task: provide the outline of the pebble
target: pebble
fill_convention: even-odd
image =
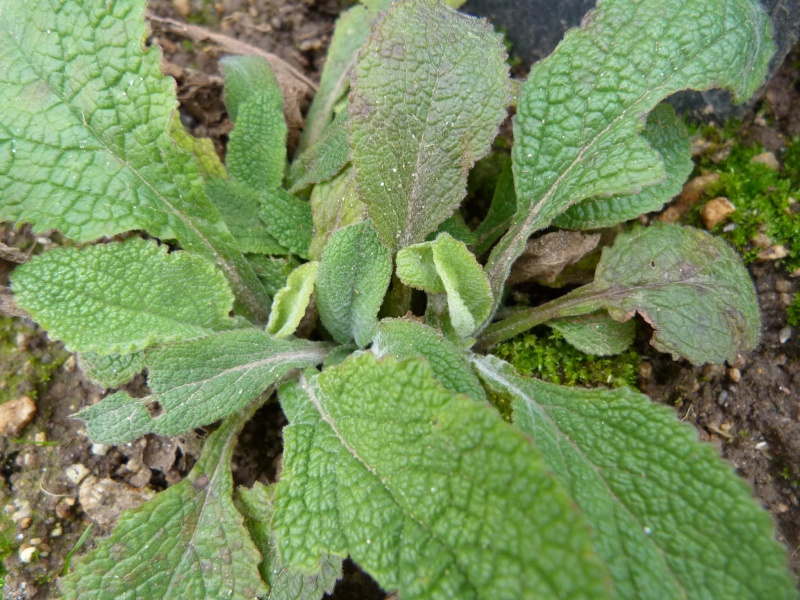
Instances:
[[[793,303],[794,299],[794,295],[789,293],[781,293],[779,297],[780,297],[780,300],[784,307],[788,307],[789,306]]]
[[[36,413],[36,405],[30,397],[23,396],[0,405],[0,434],[8,436],[17,436],[21,431],[34,417]]]
[[[61,525],[57,524],[50,532],[49,534],[51,538],[57,538],[62,536],[63,534],[63,529]]]
[[[771,152],[768,151],[752,157],[750,160],[750,163],[759,163],[764,165],[768,168],[775,171],[780,170],[780,165],[775,155]]]
[[[790,252],[782,245],[773,245],[760,251],[757,256],[758,260],[763,261],[768,261],[781,259],[786,257]]]
[[[759,232],[756,236],[752,241],[757,248],[764,249],[769,248],[772,244],[771,239],[763,232]]]
[[[113,480],[109,478],[100,479],[94,476],[89,476],[82,483],[79,490],[80,503],[88,516],[103,529],[111,529],[116,523],[120,513],[124,510],[137,507],[149,500],[156,494],[152,490],[139,489],[124,483]]]
[[[730,366],[737,369],[741,370],[745,367],[747,363],[746,359],[743,354],[738,353],[733,362]]]
[[[701,216],[707,229],[711,229],[723,222],[732,214],[735,212],[736,208],[727,198],[720,196],[709,201],[704,205],[701,211]]]
[[[91,446],[91,453],[96,456],[105,456],[110,448],[108,445],[100,443],[93,443]]]
[[[733,383],[737,383],[741,381],[741,371],[737,368],[729,368],[727,371],[728,377]]]
[[[19,549],[18,555],[21,562],[27,564],[33,561],[37,550],[34,546],[24,545]]]
[[[791,291],[791,283],[784,279],[776,279],[774,286],[776,292],[781,293],[787,293]]]
[[[782,345],[788,342],[792,335],[792,328],[789,326],[784,326],[779,332],[779,341]]]
[[[80,463],[75,463],[65,468],[64,472],[67,479],[75,485],[79,484],[90,474],[90,470],[84,465]]]
[[[19,525],[20,529],[27,529],[31,526],[32,522],[32,518],[30,517],[25,517],[19,520]]]
[[[60,519],[67,519],[70,515],[71,510],[76,502],[75,498],[67,497],[61,499],[57,504],[55,508],[56,516]]]

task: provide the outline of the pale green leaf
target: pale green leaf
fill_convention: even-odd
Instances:
[[[667,176],[661,157],[640,134],[647,114],[662,100],[682,89],[704,90],[716,87],[731,89],[739,101],[748,98],[762,82],[774,47],[770,39],[770,20],[757,0],[638,0],[604,0],[583,22],[583,26],[569,31],[552,55],[536,64],[521,89],[514,125],[513,165],[518,205],[517,221],[494,249],[486,266],[497,303],[514,259],[521,255],[530,234],[545,227],[572,204],[591,197],[637,193],[644,187],[664,182]]]
[[[433,242],[428,242],[403,247],[396,255],[396,275],[407,286],[424,291],[430,294],[444,294],[446,290],[436,268],[433,257]]]
[[[226,85],[226,106],[235,126],[228,139],[226,162],[231,178],[243,183],[256,190],[279,187],[282,182],[286,158],[287,128],[284,118],[282,92],[268,62],[262,57],[250,55],[227,57],[221,60]]]
[[[516,212],[516,195],[510,158],[506,157],[503,161],[502,167],[487,215],[474,232],[477,238],[474,247],[475,255],[480,256],[491,248],[494,243],[501,237],[509,227]]]
[[[31,222],[36,232],[56,228],[75,241],[87,241],[132,230],[143,230],[160,239],[177,240],[186,251],[202,255],[220,267],[237,295],[237,307],[256,320],[266,320],[269,299],[203,191],[203,181],[195,158],[179,148],[170,136],[170,118],[177,109],[173,80],[160,74],[160,53],[156,47],[145,50],[144,0],[120,3],[91,0],[76,2],[37,0],[26,2],[5,2],[0,7],[0,103],[4,107],[0,145],[0,220]]]
[[[662,183],[647,187],[638,193],[634,194],[590,198],[572,206],[553,221],[555,226],[572,229],[587,229],[609,227],[625,221],[633,219],[645,213],[659,210],[667,202],[680,192],[684,183],[694,166],[691,156],[691,145],[686,127],[670,105],[661,103],[648,116],[646,125],[641,135],[659,155],[663,163],[667,176],[666,180]]]
[[[116,444],[130,441],[148,432],[166,435],[178,435],[196,427],[212,423],[248,406],[273,383],[291,370],[321,363],[327,353],[327,346],[303,340],[286,341],[274,339],[264,332],[254,329],[243,329],[217,334],[197,340],[155,348],[147,352],[148,382],[152,395],[138,400],[121,391],[79,412],[76,416],[84,421],[90,438],[96,442]]]
[[[501,39],[486,22],[457,13],[436,0],[400,0],[393,5],[376,25],[361,52],[355,69],[350,98],[350,129],[351,159],[356,172],[357,189],[384,243],[393,250],[421,241],[454,212],[465,195],[467,173],[476,160],[487,153],[505,115],[509,85],[505,51]]]
[[[362,221],[339,230],[332,234],[322,254],[317,282],[317,306],[322,323],[335,340],[343,344],[354,342],[362,348],[371,341],[377,324],[377,315],[390,281],[392,265],[390,252],[383,244],[369,221]]]
[[[270,587],[267,600],[319,600],[324,594],[332,592],[336,582],[342,575],[342,558],[326,555],[321,557],[319,573],[315,575],[303,575],[285,567],[281,561],[271,527],[274,510],[274,501],[275,485],[266,486],[256,481],[251,489],[238,487],[238,495],[242,512],[245,518],[245,524],[262,556],[259,568],[262,578]]]
[[[209,197],[221,213],[225,215],[225,222],[235,239],[242,253],[259,254],[284,255],[290,251],[282,246],[268,231],[266,225],[262,223],[260,215],[262,207],[258,194],[253,190],[240,182],[233,180],[211,177],[206,180],[206,191]]]
[[[547,470],[529,439],[509,426],[491,406],[449,391],[433,378],[429,363],[415,358],[400,362],[388,356],[379,361],[367,352],[317,376],[303,376],[299,383],[283,387],[279,397],[291,424],[284,430],[285,444],[283,470],[277,490],[273,523],[281,556],[288,566],[313,572],[322,554],[349,555],[387,590],[398,590],[403,600],[430,599],[608,598],[606,575],[588,546],[589,536],[582,518]]]
[[[247,258],[251,265],[254,271],[261,281],[268,293],[274,296],[286,283],[288,276],[296,267],[300,266],[299,260],[290,256],[284,257],[278,256],[248,255]]]
[[[678,421],[674,411],[624,387],[616,390],[585,390],[569,388],[521,377],[506,363],[492,356],[474,359],[479,372],[493,391],[511,398],[515,426],[535,440],[553,474],[565,485],[594,528],[594,548],[607,565],[613,579],[615,598],[637,600],[663,600],[669,598],[739,598],[762,599],[797,598],[794,579],[788,573],[786,551],[774,538],[774,524],[752,498],[752,492],[710,446],[699,443],[694,429]]]
[[[555,319],[547,322],[549,326],[563,335],[565,340],[582,352],[598,356],[616,355],[626,350],[633,343],[635,334],[635,321],[631,319],[624,322],[620,322],[613,319],[604,310],[575,317]]]
[[[105,388],[116,388],[128,382],[136,375],[142,372],[146,367],[143,350],[130,354],[120,354],[100,355],[95,352],[84,352],[77,355],[78,365],[88,379]]]
[[[467,245],[473,244],[476,240],[476,236],[467,225],[461,212],[456,212],[440,224],[435,232],[431,233],[427,238],[428,241],[432,241],[441,233],[446,233],[457,240]]]
[[[302,258],[307,258],[313,232],[313,222],[310,203],[296,198],[280,188],[261,190],[258,196],[261,206],[260,214],[263,225],[267,231],[271,235],[283,246]]]
[[[456,393],[464,393],[479,401],[486,401],[486,395],[480,382],[472,370],[464,351],[460,349],[431,327],[414,321],[402,319],[385,319],[380,322],[371,350],[378,358],[388,353],[400,359],[416,356],[423,356],[429,363],[434,375],[447,388]]]
[[[227,172],[216,152],[213,142],[210,138],[196,138],[185,130],[180,118],[180,114],[177,110],[170,121],[170,135],[179,148],[191,154],[196,158],[202,177],[218,177],[223,178],[227,177]]]
[[[123,242],[76,248],[57,248],[47,251],[15,269],[11,277],[16,302],[31,313],[39,324],[64,342],[71,351],[94,351],[102,354],[131,353],[155,344],[204,336],[216,330],[233,327],[234,321],[227,316],[232,307],[233,297],[222,274],[205,260],[187,252],[168,253],[166,247],[137,237]]]
[[[232,502],[233,487],[230,462],[239,430],[255,410],[255,406],[242,414],[231,418],[208,437],[199,460],[187,477],[139,508],[123,513],[118,526],[110,537],[100,541],[94,551],[74,562],[74,572],[59,581],[66,600],[133,600],[212,599],[251,600],[268,592],[256,569],[261,558]]]
[[[366,213],[365,207],[359,199],[355,189],[354,173],[352,169],[348,168],[329,182],[325,182],[314,186],[310,198],[314,228],[314,234],[309,250],[309,257],[317,261],[321,257],[324,247],[332,233],[346,226],[364,220]]]
[[[297,192],[313,184],[329,181],[342,171],[345,166],[349,161],[349,154],[348,135],[346,125],[349,115],[347,110],[342,110],[325,130],[317,143],[300,155],[292,165],[290,170],[291,192]]]
[[[299,146],[301,152],[316,145],[320,136],[331,122],[336,104],[347,92],[350,82],[350,73],[356,61],[357,53],[369,35],[371,25],[381,11],[390,6],[392,0],[375,0],[354,6],[339,15],[327,54],[318,92],[315,96],[306,118],[306,122]]]
[[[273,304],[266,330],[270,334],[279,339],[286,338],[294,333],[305,314],[313,292],[319,268],[319,262],[308,262],[297,268],[289,275],[285,286],[276,294]]]

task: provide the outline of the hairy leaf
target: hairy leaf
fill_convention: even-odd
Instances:
[[[104,388],[113,388],[118,387],[128,382],[136,375],[145,369],[146,365],[143,350],[129,354],[119,354],[101,355],[95,352],[85,352],[78,354],[77,358],[79,367],[87,378]]]
[[[457,240],[467,245],[473,244],[477,239],[475,235],[469,228],[460,212],[456,212],[440,224],[435,232],[430,234],[427,238],[428,241],[435,240],[439,233],[446,233]]]
[[[306,376],[280,390],[281,403],[291,423],[285,430],[284,469],[276,492],[274,527],[281,556],[288,566],[313,572],[322,554],[349,555],[387,589],[398,589],[403,599],[607,597],[605,575],[588,547],[588,537],[581,515],[574,510],[526,437],[513,430],[491,407],[445,389],[434,379],[428,363],[415,358],[400,362],[386,356],[380,361],[364,353],[317,376]]]
[[[244,329],[214,335],[197,340],[157,348],[147,352],[148,380],[152,395],[142,399],[134,399],[124,392],[118,392],[79,412],[76,416],[84,421],[90,437],[95,442],[115,444],[130,441],[148,432],[166,435],[178,435],[193,428],[212,423],[248,406],[273,383],[292,369],[321,363],[327,353],[327,346],[303,340],[288,341],[276,340],[260,330]]]
[[[513,164],[518,206],[516,223],[495,247],[486,266],[497,303],[512,263],[522,252],[530,234],[547,226],[556,216],[578,201],[597,196],[635,193],[646,187],[666,181],[666,170],[660,156],[640,134],[647,114],[663,99],[680,90],[719,87],[731,89],[737,99],[744,100],[762,83],[773,48],[770,38],[770,22],[759,2],[752,0],[711,0],[697,3],[689,0],[605,0],[585,19],[583,27],[571,30],[551,55],[535,65],[521,91],[514,126]]]
[[[302,265],[294,270],[288,277],[286,285],[276,294],[266,331],[278,339],[286,338],[294,333],[304,316],[312,295],[320,264],[316,262],[310,262]]]
[[[32,223],[35,231],[57,229],[75,241],[87,241],[131,230],[143,230],[164,240],[178,240],[184,249],[207,258],[220,267],[236,294],[239,309],[257,320],[266,320],[268,297],[203,191],[203,183],[195,158],[179,149],[170,136],[170,119],[177,106],[172,79],[161,76],[158,49],[143,50],[142,44],[147,32],[142,18],[145,0],[120,3],[92,0],[66,3],[54,0],[3,3],[0,9],[0,102],[4,106],[0,143],[0,219]]]
[[[290,256],[285,257],[279,256],[247,255],[247,257],[254,271],[261,281],[267,291],[272,295],[276,294],[286,283],[289,274],[300,265],[299,260]]]
[[[336,581],[342,577],[342,558],[327,555],[321,556],[319,572],[314,575],[304,575],[287,568],[281,562],[271,524],[274,512],[274,501],[275,485],[265,486],[259,482],[255,482],[252,488],[237,488],[242,512],[245,518],[245,524],[262,556],[259,568],[262,578],[270,587],[267,600],[319,600],[325,593],[332,593]]]
[[[226,104],[235,126],[229,137],[226,159],[231,178],[241,182],[256,190],[279,187],[282,183],[286,157],[287,128],[284,118],[282,92],[269,64],[264,58],[250,55],[226,57],[221,62],[225,78]]]
[[[566,341],[584,353],[600,356],[616,355],[626,350],[633,343],[635,334],[635,321],[631,319],[624,322],[620,322],[613,319],[604,310],[571,318],[555,319],[547,322],[547,325],[561,333]]]
[[[753,501],[750,489],[717,454],[712,447],[698,442],[695,430],[677,420],[672,409],[651,403],[646,397],[623,387],[616,390],[585,390],[564,387],[518,376],[509,364],[491,356],[474,359],[480,374],[492,390],[512,399],[514,425],[535,440],[552,472],[567,488],[595,530],[594,548],[610,569],[616,598],[636,600],[677,598],[797,598],[793,580],[786,570],[786,550],[774,540],[774,527],[769,516]]]
[[[504,117],[509,85],[505,53],[500,37],[485,22],[456,13],[436,0],[401,0],[393,5],[377,24],[361,52],[355,69],[350,98],[350,141],[358,191],[384,243],[393,250],[421,241],[455,211],[465,194],[467,173],[476,160],[487,153]]]
[[[390,281],[392,265],[390,252],[383,244],[368,220],[337,230],[330,238],[322,254],[317,282],[317,306],[322,323],[335,340],[343,344],[354,342],[362,348],[371,341],[377,322],[377,315]]]
[[[310,203],[298,199],[280,188],[274,189],[264,189],[259,193],[258,198],[262,206],[259,214],[266,230],[271,235],[283,246],[289,249],[292,253],[307,259],[313,233],[313,223]]]
[[[185,130],[177,110],[170,121],[170,135],[179,148],[191,154],[196,158],[202,177],[216,177],[223,178],[227,177],[227,172],[215,150],[213,142],[210,138],[196,138]]]
[[[30,312],[40,325],[65,342],[69,350],[82,352],[93,351],[100,354],[129,353],[157,344],[206,336],[215,330],[233,327],[233,321],[227,316],[233,305],[233,298],[224,277],[205,260],[186,252],[167,253],[167,248],[139,238],[132,238],[124,242],[76,248],[55,248],[40,255],[15,270],[11,277],[16,302]]]
[[[437,271],[433,256],[433,242],[426,242],[405,247],[396,254],[396,275],[407,286],[424,291],[430,294],[444,294],[446,290],[443,282]]]
[[[199,460],[187,477],[139,508],[123,513],[118,526],[110,537],[101,541],[94,551],[75,562],[75,571],[59,581],[65,599],[120,599],[229,598],[233,600],[248,600],[267,593],[257,568],[260,557],[231,499],[233,487],[230,462],[238,432],[257,407],[253,406],[250,410],[231,418],[208,437]]]
[[[332,180],[314,186],[310,198],[314,228],[314,234],[309,250],[309,257],[315,260],[320,259],[324,247],[332,233],[348,225],[364,220],[366,213],[365,207],[359,199],[355,190],[354,173],[352,169],[348,168]]]
[[[349,152],[348,137],[346,125],[349,114],[346,110],[342,110],[325,130],[318,142],[302,154],[298,158],[292,165],[290,172],[291,187],[289,192],[297,192],[311,185],[327,181],[338,175],[349,161]]]
[[[374,354],[379,357],[390,354],[400,359],[416,356],[421,356],[428,360],[434,375],[438,379],[450,390],[457,393],[464,393],[479,401],[486,401],[486,395],[480,382],[472,370],[465,353],[433,328],[418,322],[402,319],[387,319],[380,322],[371,349]]]
[[[686,127],[669,104],[659,104],[648,116],[646,125],[641,135],[659,155],[663,163],[667,176],[664,182],[645,188],[641,192],[633,194],[591,198],[572,206],[553,221],[555,226],[572,229],[587,229],[607,227],[635,218],[642,214],[659,210],[663,205],[680,192],[684,183],[694,166],[691,157],[691,145]]]

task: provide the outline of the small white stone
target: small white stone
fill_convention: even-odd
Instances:
[[[36,548],[32,546],[23,546],[18,553],[19,558],[21,562],[26,564],[30,563],[34,559],[36,552]]]
[[[110,448],[108,445],[100,443],[93,443],[91,446],[91,453],[96,456],[105,456]]]
[[[76,463],[69,466],[64,470],[65,475],[69,481],[75,485],[79,484],[90,474],[90,470],[84,465],[80,463]]]
[[[63,534],[63,530],[61,525],[57,524],[50,532],[49,534],[51,538],[57,538],[62,536]]]
[[[785,344],[792,336],[792,328],[789,326],[785,326],[780,330],[779,335],[779,340],[781,344]]]

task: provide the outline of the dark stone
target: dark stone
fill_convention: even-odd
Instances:
[[[505,32],[512,45],[512,53],[520,58],[525,68],[550,54],[568,29],[580,25],[582,18],[596,3],[592,0],[468,0],[462,9],[465,13],[489,18],[498,29]],[[751,100],[740,106],[733,105],[728,91],[714,90],[703,92],[682,92],[670,98],[670,102],[680,111],[702,120],[721,119],[731,116],[741,116],[758,101],[763,93],[763,86]],[[776,52],[770,64],[769,77],[773,75],[800,37],[800,0],[761,0],[772,19]]]

